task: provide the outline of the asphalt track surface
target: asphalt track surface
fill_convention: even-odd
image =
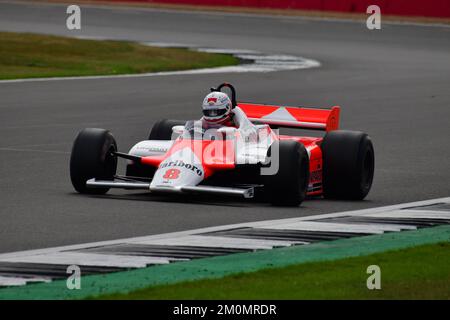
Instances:
[[[82,7],[82,31],[68,31],[65,26],[65,6],[0,3],[0,30],[56,34],[93,36],[144,41],[176,42],[223,48],[253,49],[269,53],[293,54],[319,60],[323,67],[314,69],[265,73],[189,75],[140,78],[8,83],[0,83],[0,252],[4,252],[154,234],[249,221],[294,217],[365,208],[448,196],[450,189],[450,28],[383,24],[381,31],[368,31],[361,22],[312,21],[299,18],[265,17],[240,15],[158,11],[145,9],[122,9]],[[373,188],[365,201],[355,202],[316,200],[305,201],[300,208],[276,208],[264,203],[202,198],[177,198],[157,197],[130,191],[113,191],[108,196],[92,197],[77,195],[70,184],[68,165],[72,141],[79,130],[85,127],[103,127],[111,130],[118,141],[119,149],[126,151],[137,141],[145,139],[152,124],[160,118],[191,119],[200,117],[200,103],[208,88],[224,81],[232,82],[238,89],[239,100],[290,105],[329,106],[337,104],[342,106],[341,128],[366,131],[372,138],[376,152],[376,173]]]

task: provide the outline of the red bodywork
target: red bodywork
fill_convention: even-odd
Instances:
[[[204,169],[204,179],[205,179],[213,175],[215,171],[230,170],[235,168],[235,148],[233,140],[196,140],[180,139],[162,156],[149,156],[141,158],[141,163],[153,166],[158,167],[162,161],[169,157],[176,152],[185,148],[188,148],[193,151],[197,158],[201,160],[202,165]]]
[[[337,130],[339,126],[339,118],[340,108],[336,106],[329,109],[319,109],[275,106],[244,103],[240,103],[239,106],[246,114],[251,121],[269,125],[271,128],[276,127],[283,127],[320,130],[327,131]],[[235,168],[235,149],[234,140],[201,140],[179,139],[163,156],[149,156],[141,158],[141,163],[155,167],[159,167],[160,163],[176,152],[185,148],[190,148],[201,161],[204,172],[204,179],[208,178],[218,171],[231,170]],[[299,136],[278,135],[270,129],[273,140],[293,140],[304,145],[309,154],[310,166],[310,180],[307,194],[311,196],[321,195],[323,191],[322,186],[322,171],[323,163],[322,152],[320,146],[323,138]]]
[[[330,109],[309,108],[299,107],[290,107],[267,105],[244,103],[240,103],[239,106],[246,114],[250,120],[268,124],[272,126],[321,130],[328,132],[339,128],[340,106],[334,106]],[[323,191],[322,184],[322,176],[323,164],[322,151],[320,147],[323,138],[279,135],[279,140],[294,140],[304,145],[309,152],[310,160],[310,180],[307,194],[311,196],[316,195],[321,195]]]

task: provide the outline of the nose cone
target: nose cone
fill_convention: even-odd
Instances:
[[[205,174],[201,162],[195,154],[190,148],[186,147],[177,151],[172,154],[162,162],[157,170],[151,183],[151,187],[155,187],[159,186],[170,187],[193,186],[198,185],[204,178]]]

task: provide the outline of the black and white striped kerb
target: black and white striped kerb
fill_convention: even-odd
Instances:
[[[143,237],[93,243],[45,249],[0,254],[0,286],[15,286],[38,282],[47,282],[68,277],[66,270],[69,265],[78,265],[83,275],[107,273],[196,259],[297,245],[306,245],[313,243],[378,234],[438,226],[450,223],[450,197],[434,200],[363,210],[297,218],[266,221],[216,227]]]

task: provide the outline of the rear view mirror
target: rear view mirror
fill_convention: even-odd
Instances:
[[[176,126],[173,126],[172,128],[172,132],[178,135],[182,134],[184,130],[184,126],[180,125]]]

